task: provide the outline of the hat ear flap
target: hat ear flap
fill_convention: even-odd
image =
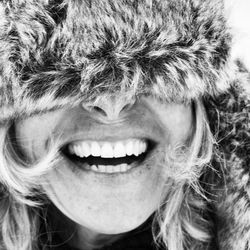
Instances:
[[[240,60],[244,65],[250,73],[250,13],[250,0],[224,0],[227,22],[232,35],[233,36],[231,56],[233,61]]]

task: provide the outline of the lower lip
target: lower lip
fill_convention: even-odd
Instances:
[[[91,166],[86,164],[84,164],[77,162],[72,162],[71,160],[71,164],[73,163],[75,167],[76,167],[82,171],[91,173],[99,175],[111,176],[128,174],[129,173],[135,169],[139,168],[138,167],[143,165],[143,162],[135,162],[131,164],[122,164],[115,166],[105,166],[105,170],[104,171],[104,167],[95,166]]]
[[[88,181],[98,184],[97,183],[107,186],[117,187],[117,185],[127,185],[131,181],[139,180],[137,178],[143,178],[148,175],[149,171],[151,171],[153,165],[152,161],[152,157],[147,158],[144,162],[140,163],[136,162],[132,164],[129,164],[133,166],[128,170],[124,172],[106,173],[101,172],[97,172],[90,170],[88,170],[84,164],[78,162],[74,162],[67,158],[68,157],[63,157],[62,161],[57,169],[60,173],[61,170],[60,166],[64,167],[62,168],[62,174],[72,178],[76,181],[89,183]]]

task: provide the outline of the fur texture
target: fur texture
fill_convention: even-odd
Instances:
[[[211,197],[212,214],[216,219],[216,236],[219,249],[250,250],[250,173],[250,90],[249,57],[242,53],[241,40],[236,34],[237,26],[225,11],[221,0],[124,0],[118,1],[106,0],[62,0],[58,1],[40,0],[36,1],[26,0],[0,1],[0,123],[3,124],[19,117],[62,107],[66,105],[75,105],[84,100],[89,101],[99,95],[111,93],[130,93],[132,97],[149,93],[167,101],[178,101],[202,98],[206,107],[211,129],[217,141],[214,151],[212,166],[217,172],[207,172],[203,178],[208,184],[206,188]],[[237,63],[233,60],[240,59]]]
[[[215,216],[217,231],[217,241],[220,248],[218,249],[250,250],[250,176],[249,172],[250,162],[250,97],[243,85],[250,85],[250,74],[239,64],[238,79],[232,82],[228,91],[215,98],[209,98],[205,101],[210,122],[210,126],[218,142],[214,150],[214,156],[212,164],[216,171],[206,175],[206,183],[211,183],[207,189],[211,195],[213,212]]]
[[[1,95],[0,104],[2,121],[20,115],[49,110],[63,105],[74,104],[81,98],[87,99],[95,97],[100,93],[109,92],[131,91],[136,95],[152,93],[165,99],[176,100],[188,99],[208,94],[213,95],[224,90],[227,86],[228,58],[231,38],[226,29],[222,11],[224,7],[219,0],[202,2],[177,0],[163,1],[142,0],[138,1],[39,1],[19,0],[0,2],[1,20],[0,58],[1,72]]]

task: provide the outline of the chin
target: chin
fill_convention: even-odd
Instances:
[[[126,172],[113,174],[107,173],[97,173],[94,171],[78,169],[75,171],[70,164],[68,160],[66,160],[51,172],[47,177],[47,184],[44,188],[49,198],[62,213],[77,224],[103,234],[120,234],[131,231],[142,224],[156,211],[162,200],[162,195],[166,187],[161,168],[151,164],[154,158],[154,154],[145,159],[144,164],[139,165]]]
[[[111,212],[111,215],[107,215],[106,218],[111,218],[101,223],[98,224],[98,225],[90,227],[91,230],[101,234],[105,234],[114,235],[126,233],[131,231],[137,228],[145,222],[152,214],[153,213],[145,213],[144,211],[140,211],[142,212],[138,214],[130,217],[125,217],[122,215],[117,218],[114,218]],[[82,226],[85,226],[84,222]]]

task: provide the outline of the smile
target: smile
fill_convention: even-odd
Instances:
[[[130,138],[132,139],[121,140],[117,141],[99,141],[91,140],[75,141],[68,144],[62,149],[63,154],[78,166],[86,170],[102,173],[110,174],[115,173],[122,173],[126,172],[142,163],[145,159],[149,153],[154,147],[154,143],[147,139]]]

